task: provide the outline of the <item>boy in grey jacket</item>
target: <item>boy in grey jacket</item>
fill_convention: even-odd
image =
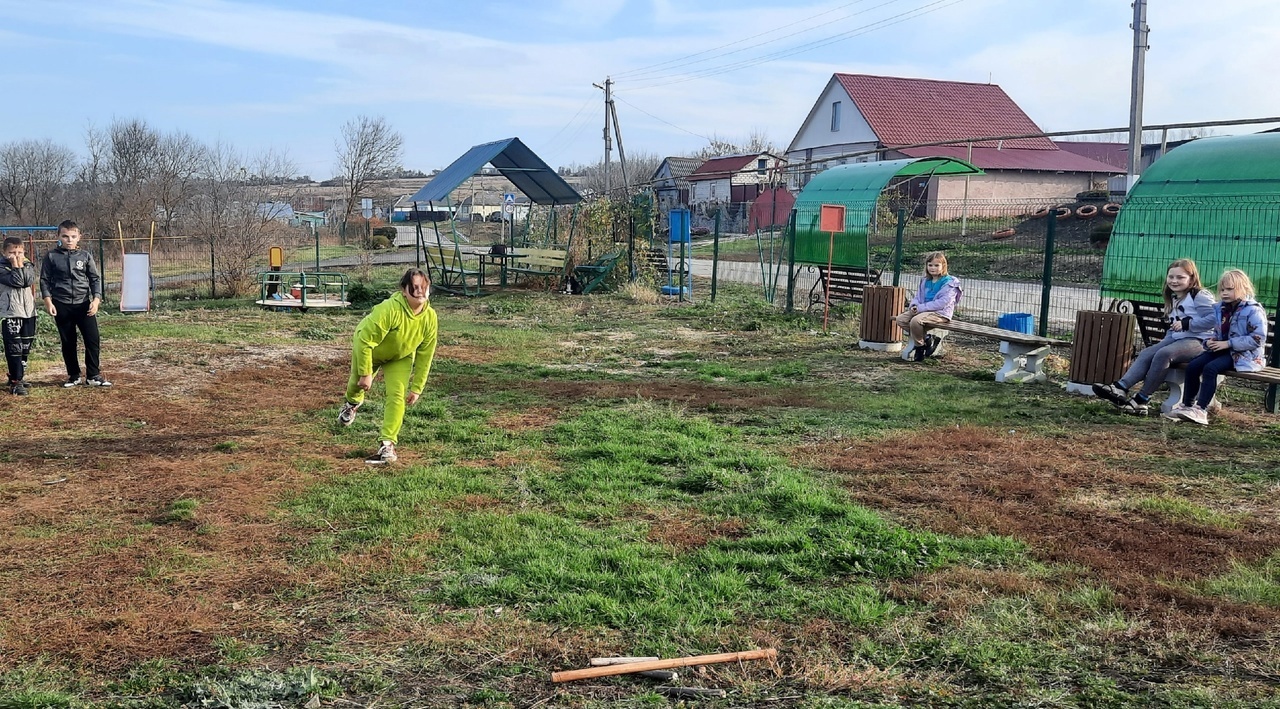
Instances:
[[[59,332],[62,354],[68,377],[63,387],[73,387],[79,384],[98,386],[111,386],[110,382],[101,376],[99,365],[100,336],[96,317],[103,293],[102,280],[97,266],[90,252],[78,248],[81,234],[77,224],[69,219],[58,225],[60,245],[45,254],[40,273],[41,292],[47,312],[54,317]],[[77,329],[84,340],[85,350],[86,378],[82,379],[78,358]]]
[[[0,255],[0,327],[8,373],[9,392],[15,395],[24,395],[28,393],[24,380],[26,364],[35,336],[37,321],[33,289],[36,279],[33,263],[26,260],[24,245],[19,237],[10,236],[4,239]]]

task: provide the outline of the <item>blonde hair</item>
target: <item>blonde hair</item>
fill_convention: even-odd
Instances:
[[[949,272],[947,258],[944,252],[940,251],[929,252],[924,258],[925,272],[925,277],[928,279],[927,264],[933,261],[940,261],[942,268],[939,277],[946,276]]]
[[[1223,287],[1230,287],[1237,291],[1236,295],[1238,299],[1249,298],[1253,298],[1256,294],[1254,286],[1248,275],[1243,271],[1239,269],[1230,269],[1223,272],[1218,282],[1218,289],[1220,292]]]
[[[1171,262],[1166,271],[1166,275],[1174,268],[1180,268],[1190,276],[1190,286],[1187,292],[1194,298],[1203,287],[1198,269],[1194,261],[1188,258],[1180,258]],[[1163,294],[1166,315],[1171,314],[1174,306],[1174,294],[1167,284],[1166,278]]]

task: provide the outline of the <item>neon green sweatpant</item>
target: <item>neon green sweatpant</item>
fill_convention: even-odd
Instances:
[[[387,362],[373,362],[373,371],[375,375],[381,368],[386,392],[383,420],[380,432],[380,440],[388,440],[398,444],[398,434],[402,426],[406,403],[405,399],[414,363],[412,356]],[[358,404],[364,401],[365,393],[358,385],[359,376],[356,371],[353,363],[345,396],[348,402]]]

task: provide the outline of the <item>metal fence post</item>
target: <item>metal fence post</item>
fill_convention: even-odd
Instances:
[[[102,280],[101,284],[104,300],[107,291],[106,284],[106,278],[107,268],[105,259],[104,244],[105,239],[99,236],[98,241],[99,261],[100,275]],[[123,248],[122,246],[122,269],[123,267]]]
[[[715,215],[714,225],[713,248],[713,264],[711,277],[710,296],[710,300],[713,304],[716,298],[717,286],[718,259],[721,231],[721,211],[717,211]]]
[[[794,312],[794,282],[795,278],[794,271],[797,215],[797,210],[793,208],[791,212],[788,224],[788,230],[790,237],[788,249],[788,271],[786,305],[785,311],[788,313]]]
[[[1264,407],[1266,411],[1273,414],[1280,413],[1280,385],[1272,384],[1267,387],[1265,396]],[[1280,367],[1280,334],[1273,332],[1270,335],[1272,342],[1268,366],[1273,367]],[[1280,308],[1280,296],[1277,301]],[[1276,319],[1280,323],[1280,316]]]
[[[895,249],[894,270],[892,284],[895,288],[899,286],[902,265],[904,242],[904,238],[906,219],[906,208],[900,208],[897,213],[897,224],[895,236]]]
[[[1055,247],[1055,236],[1057,216],[1053,210],[1045,217],[1047,221],[1047,232],[1045,246],[1040,315],[1038,331],[1039,336],[1047,337],[1051,299],[1053,268],[1053,259]]]
[[[211,239],[210,244],[210,254],[211,298],[216,298],[216,277],[215,254],[214,243]]]

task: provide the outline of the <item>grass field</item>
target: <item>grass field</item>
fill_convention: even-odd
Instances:
[[[239,301],[165,303],[148,315],[102,315],[104,369],[115,388],[63,390],[53,328],[43,321],[29,398],[4,397],[0,487],[0,707],[644,707],[670,704],[651,680],[629,676],[552,685],[548,675],[606,655],[685,655],[776,647],[779,660],[682,669],[677,684],[727,690],[708,707],[1023,706],[1277,706],[1280,677],[1280,420],[1262,413],[1257,391],[1228,386],[1224,412],[1208,427],[1127,418],[1052,385],[996,385],[994,346],[976,343],[919,365],[855,348],[856,309],[835,309],[830,336],[813,319],[779,313],[745,288],[721,285],[719,302],[639,304],[620,295],[567,296],[518,289],[476,300],[437,298],[441,346],[423,399],[409,410],[395,467],[366,468],[381,411],[380,383],[350,430],[333,424],[349,363],[349,336],[361,312],[266,313]],[[377,269],[383,289],[398,274]],[[1060,385],[1064,362],[1049,367]]]

